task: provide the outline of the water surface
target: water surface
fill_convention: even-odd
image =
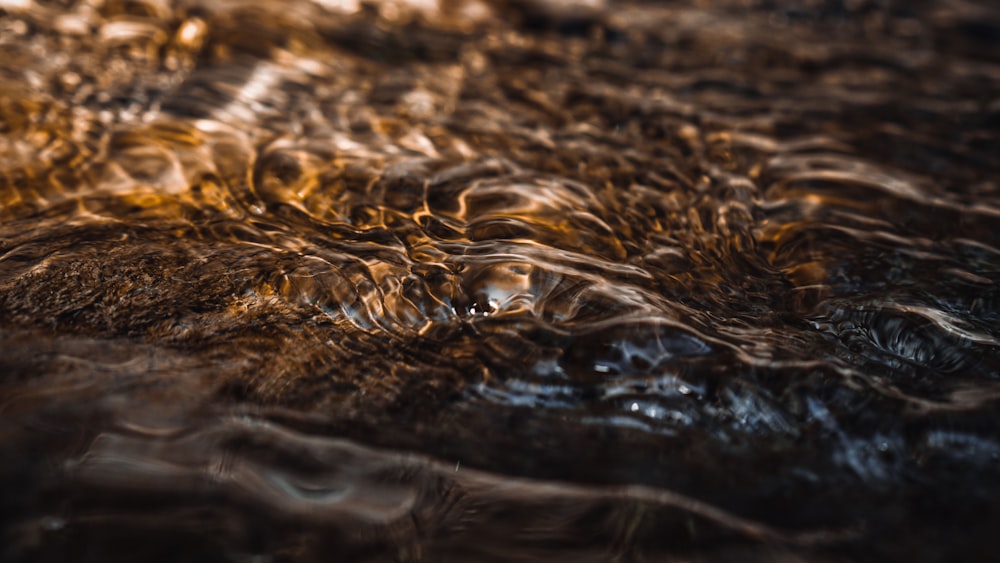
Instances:
[[[384,0],[380,1],[0,0],[0,507],[5,561],[701,561],[986,560],[994,550],[1000,492],[1000,10],[986,1],[840,1]]]

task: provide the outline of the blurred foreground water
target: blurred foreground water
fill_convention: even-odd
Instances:
[[[743,0],[650,2],[601,0],[321,0],[288,2],[168,0],[0,0],[0,512],[3,561],[985,561],[995,557],[1000,505],[1000,9],[989,1]]]

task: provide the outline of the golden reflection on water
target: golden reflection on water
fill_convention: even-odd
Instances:
[[[997,10],[977,2],[680,2],[411,0],[341,1],[0,0],[0,437],[0,486],[11,494],[0,508],[13,522],[0,558],[58,560],[70,552],[113,561],[173,544],[186,559],[323,560],[333,552],[372,560],[692,557],[698,560],[920,556],[932,542],[957,556],[987,541],[996,517],[980,507],[996,498],[1000,433],[993,416],[1000,384],[997,117]]]

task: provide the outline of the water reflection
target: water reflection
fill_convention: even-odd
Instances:
[[[1000,86],[995,48],[1000,13],[983,3],[777,2],[327,1],[265,2],[0,0],[0,477],[6,560],[328,560],[331,554],[357,560],[858,559],[975,559],[993,538],[1000,429],[993,416],[1000,393],[997,108]]]

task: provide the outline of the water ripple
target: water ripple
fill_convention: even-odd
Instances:
[[[946,552],[960,561],[991,541],[996,519],[986,505],[999,493],[995,412],[1000,395],[1000,282],[997,9],[977,2],[712,2],[329,0],[206,2],[195,0],[84,1],[0,0],[0,468],[0,513],[13,518],[2,559],[64,560],[77,552],[122,559],[168,542],[189,560],[326,560],[331,552],[377,560],[640,559],[919,559]]]

